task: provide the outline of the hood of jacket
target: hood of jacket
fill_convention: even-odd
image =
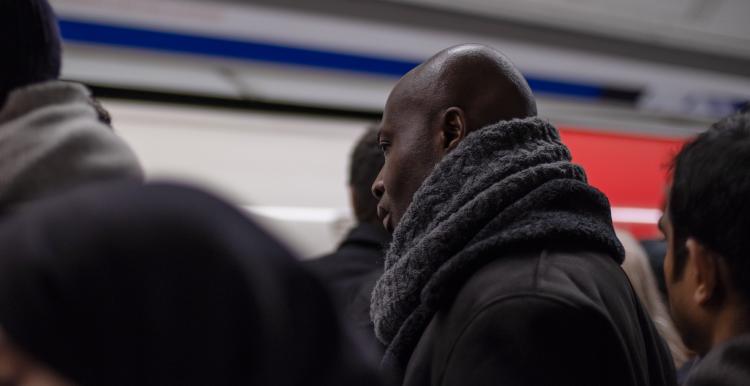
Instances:
[[[11,93],[0,111],[0,210],[6,210],[12,207],[94,181],[117,179],[143,180],[143,170],[133,151],[107,124],[103,123],[88,89],[82,85],[60,81],[50,81],[18,89]]]

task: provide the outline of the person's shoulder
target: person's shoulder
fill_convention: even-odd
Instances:
[[[445,384],[498,384],[508,382],[521,385],[543,384],[578,385],[596,384],[587,378],[598,379],[597,371],[583,370],[583,366],[589,366],[594,360],[592,353],[601,351],[598,346],[616,342],[606,334],[606,320],[594,309],[583,307],[555,294],[515,292],[496,298],[462,316],[452,315],[454,327],[441,332],[442,337],[437,346],[442,354],[441,360],[444,364],[440,377]],[[466,376],[475,377],[466,383]]]
[[[511,319],[524,323],[535,320],[543,321],[561,317],[563,313],[570,315],[584,313],[603,313],[604,307],[600,307],[576,284],[591,280],[583,276],[599,275],[596,269],[590,270],[592,263],[586,263],[587,259],[603,259],[607,257],[583,252],[563,254],[541,250],[507,253],[476,270],[468,277],[449,304],[438,311],[434,325],[448,335],[455,335],[459,331],[479,320],[491,323],[507,323]],[[581,270],[590,269],[586,275],[579,273],[579,267],[571,269],[577,262]],[[518,312],[518,306],[523,308],[524,312]]]
[[[346,258],[336,251],[335,251],[328,254],[316,257],[303,261],[303,265],[309,270],[321,277],[325,278],[335,272],[339,271],[347,262]]]
[[[593,294],[602,289],[629,292],[627,280],[619,266],[611,257],[597,252],[584,251],[531,250],[505,254],[478,269],[468,277],[456,296],[455,303],[468,304],[477,309],[503,298],[518,297],[534,297],[555,298],[571,304],[591,303]]]
[[[567,375],[574,374],[573,378],[559,379],[556,384],[601,384],[613,364],[617,363],[644,339],[640,334],[637,301],[622,270],[614,259],[608,255],[590,251],[560,250],[538,250],[515,253],[505,253],[478,269],[468,278],[449,306],[443,307],[433,320],[431,334],[436,337],[435,346],[452,369],[466,369],[484,358],[492,369],[503,368],[503,377],[520,377],[530,381],[521,384],[549,384],[548,379],[541,380],[529,375],[533,368],[559,369]],[[602,363],[601,368],[594,373],[581,368],[582,363]],[[625,366],[615,377],[633,377],[637,371]],[[446,379],[456,375],[461,372],[451,370],[445,374]],[[591,382],[579,378],[585,373]]]
[[[303,261],[306,268],[325,281],[342,285],[350,282],[355,283],[359,282],[372,273],[378,271],[382,271],[382,265],[377,261],[383,257],[365,253],[356,253],[361,251],[352,251],[351,248],[340,248],[331,253]]]
[[[750,363],[750,333],[733,339],[713,350],[692,369],[685,384],[687,386],[729,386],[750,385],[750,372],[747,370]]]
[[[353,227],[334,252],[305,261],[308,268],[321,276],[332,280],[341,277],[348,279],[364,276],[376,271],[382,271],[383,264],[384,246],[387,239],[379,233],[377,229],[368,224],[359,224]]]

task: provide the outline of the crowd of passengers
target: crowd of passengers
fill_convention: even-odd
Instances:
[[[363,386],[564,385],[659,386],[750,385],[750,113],[740,112],[720,120],[686,143],[673,159],[661,227],[664,241],[639,242],[625,230],[614,229],[608,197],[588,183],[585,170],[574,162],[556,127],[537,116],[536,101],[524,77],[503,54],[488,46],[468,44],[446,48],[403,76],[390,93],[382,118],[359,139],[348,160],[351,204],[357,222],[334,253],[304,263],[233,204],[192,185],[146,181],[137,156],[117,134],[108,113],[82,84],[59,80],[62,48],[55,14],[46,0],[0,0],[0,181],[0,385],[26,386],[355,385]]]

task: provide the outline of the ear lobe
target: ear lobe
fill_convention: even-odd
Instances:
[[[689,238],[686,243],[687,250],[689,255],[688,259],[693,262],[695,270],[696,286],[694,294],[694,298],[697,303],[701,305],[705,305],[716,298],[718,293],[719,277],[719,270],[717,265],[717,261],[714,254],[702,244],[693,238]]]
[[[462,109],[458,107],[450,107],[443,113],[441,125],[442,125],[443,144],[446,153],[454,149],[465,137],[467,133],[466,122],[464,113]]]

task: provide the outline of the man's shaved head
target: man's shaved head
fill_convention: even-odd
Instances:
[[[404,98],[424,107],[428,113],[436,114],[442,109],[453,106],[462,108],[469,120],[469,131],[500,121],[536,116],[537,112],[535,100],[524,77],[502,53],[490,47],[476,44],[467,44],[449,48],[438,53],[405,75],[397,84],[390,97],[395,99]]]
[[[443,156],[457,146],[469,132],[500,121],[537,116],[537,112],[534,97],[525,79],[509,60],[499,51],[483,45],[468,44],[449,48],[438,53],[405,75],[393,89],[386,104],[380,136],[380,143],[386,155],[386,162],[373,187],[373,192],[380,201],[379,213],[386,227],[392,230],[400,220],[410,203],[415,192]]]

